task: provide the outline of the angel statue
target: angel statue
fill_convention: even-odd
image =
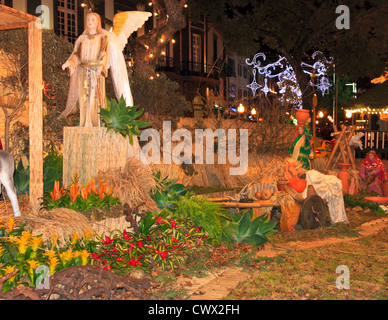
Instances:
[[[68,69],[70,77],[70,84],[68,97],[65,110],[59,115],[59,119],[76,112],[77,106],[77,101],[80,112],[80,127],[87,127],[100,126],[99,110],[106,107],[105,78],[108,74],[108,68],[110,71],[116,97],[118,101],[122,95],[126,102],[127,106],[133,106],[133,99],[129,84],[128,75],[123,50],[127,42],[128,37],[145,23],[152,14],[148,12],[136,11],[121,12],[115,15],[113,21],[113,31],[108,31],[102,28],[100,16],[96,13],[89,10],[87,17],[87,27],[75,42],[74,49],[70,57],[62,66],[63,70]]]

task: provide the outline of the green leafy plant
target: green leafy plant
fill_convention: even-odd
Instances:
[[[236,243],[245,242],[256,246],[260,246],[268,241],[268,236],[276,232],[275,228],[278,222],[272,222],[268,221],[268,217],[264,215],[258,217],[252,220],[252,211],[243,211],[242,215],[238,215],[232,216],[232,221],[226,221],[224,225],[223,234],[223,240],[227,242],[238,242]]]
[[[157,188],[155,192],[151,193],[151,197],[156,203],[159,208],[162,209],[166,208],[172,210],[176,207],[175,201],[179,200],[179,198],[187,193],[187,189],[183,184],[177,183],[177,179],[169,179],[167,176],[161,179],[161,173],[159,170],[154,176],[157,183]]]
[[[30,169],[28,165],[26,168],[23,165],[22,161],[20,160],[17,165],[14,175],[14,183],[16,190],[17,188],[18,193],[23,194],[29,193],[30,172]]]
[[[55,181],[62,181],[63,169],[63,156],[59,154],[56,150],[52,149],[44,159],[43,164],[43,173],[44,191],[48,191],[54,188]]]
[[[220,204],[211,201],[201,196],[192,196],[189,194],[185,194],[187,195],[180,197],[178,201],[174,201],[175,209],[171,214],[173,216],[178,216],[184,219],[191,219],[195,224],[203,227],[210,237],[218,242],[222,241],[222,220],[231,220],[230,215],[224,210]]]
[[[357,206],[359,206],[364,209],[368,208],[373,211],[378,211],[379,207],[379,204],[375,202],[366,200],[363,198],[368,197],[379,196],[379,194],[375,192],[368,192],[360,189],[359,193],[353,195],[347,194],[344,195],[344,203],[346,207],[350,207],[353,208]]]
[[[107,105],[106,109],[100,108],[101,119],[107,128],[107,132],[114,130],[115,132],[121,134],[124,138],[129,137],[130,144],[133,144],[133,135],[140,136],[140,128],[144,128],[150,126],[151,124],[147,122],[138,120],[137,119],[143,114],[144,110],[137,110],[138,106],[128,107],[122,95],[120,100],[110,99],[112,100],[107,99]]]

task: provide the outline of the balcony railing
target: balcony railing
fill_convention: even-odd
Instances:
[[[219,67],[211,65],[189,61],[181,61],[176,67],[174,64],[174,58],[163,57],[158,60],[157,66],[157,70],[162,71],[172,72],[176,72],[182,75],[187,76],[192,76],[207,77],[213,79],[219,79],[220,69]]]

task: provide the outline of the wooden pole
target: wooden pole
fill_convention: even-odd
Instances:
[[[324,172],[327,172],[328,168],[329,168],[332,161],[336,152],[337,151],[340,144],[342,140],[344,134],[346,130],[346,129],[345,125],[344,127],[340,133],[338,136],[337,134],[336,143],[331,154],[329,159],[324,169]]]
[[[31,207],[35,210],[40,208],[40,200],[43,196],[43,145],[42,141],[43,119],[42,92],[42,32],[40,26],[40,18],[37,21],[32,21],[28,23],[28,45],[29,67],[29,145],[30,149],[29,153],[30,171],[30,179],[29,192]]]

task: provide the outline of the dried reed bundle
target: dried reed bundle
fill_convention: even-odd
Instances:
[[[161,178],[168,177],[168,179],[178,179],[178,181],[176,182],[186,185],[191,181],[192,177],[193,176],[187,175],[186,174],[184,170],[183,170],[181,166],[174,163],[170,163],[172,164],[151,164],[150,167],[152,171],[156,173],[156,172],[160,171],[161,173]]]
[[[140,161],[134,158],[129,158],[126,163],[125,167],[116,169],[100,170],[98,176],[94,178],[96,182],[100,181],[106,184],[113,189],[112,195],[119,198],[122,204],[128,203],[132,208],[144,202],[144,209],[152,211],[157,210],[156,204],[152,199],[150,195],[151,191],[155,190],[156,186],[156,182],[154,180],[151,169],[147,166],[143,165]]]
[[[45,210],[41,210],[38,214],[24,214],[20,217],[16,218],[18,222],[26,224],[25,229],[31,231],[33,235],[41,235],[44,240],[51,239],[53,235],[56,235],[61,243],[64,243],[72,234],[76,233],[81,236],[85,231],[94,232],[90,221],[83,215],[67,208],[58,208],[49,211]]]

